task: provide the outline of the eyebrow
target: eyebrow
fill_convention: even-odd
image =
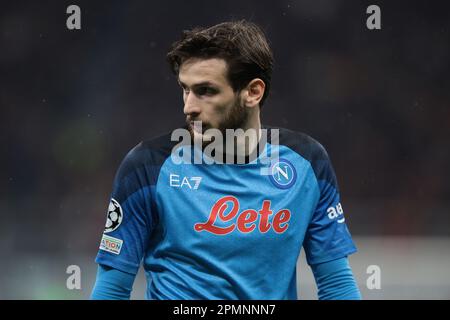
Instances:
[[[218,87],[218,85],[212,82],[208,81],[203,81],[205,82],[202,82],[192,85],[193,88],[207,86]],[[181,81],[178,78],[178,82],[181,86],[186,87],[186,84]]]

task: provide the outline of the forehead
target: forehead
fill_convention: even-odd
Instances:
[[[214,58],[208,59],[192,58],[187,60],[181,65],[179,73],[179,80],[183,83],[190,86],[199,83],[206,82],[210,82],[214,84],[223,86],[228,85],[228,81],[226,77],[227,67],[226,61],[223,59]]]

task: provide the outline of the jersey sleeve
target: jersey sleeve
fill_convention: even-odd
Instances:
[[[341,203],[338,185],[335,173],[327,153],[325,149],[319,143],[317,154],[314,158],[312,165],[316,176],[319,192],[319,199],[311,218],[305,235],[305,239],[303,244],[308,264],[311,265],[326,262],[347,256],[357,251],[352,239],[348,228],[346,224],[343,209]]]
[[[109,205],[107,209],[107,215],[105,229],[102,236],[98,253],[95,259],[96,263],[108,266],[128,273],[135,274],[137,273],[146,250],[153,227],[154,221],[152,214],[152,209],[151,200],[152,196],[151,187],[148,182],[148,171],[146,168],[142,150],[139,145],[128,153],[122,162],[116,174],[114,181]]]

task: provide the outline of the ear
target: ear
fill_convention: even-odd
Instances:
[[[249,82],[249,83],[245,89],[243,91],[243,104],[247,107],[253,108],[254,107],[258,106],[264,94],[265,90],[265,85],[264,81],[258,78],[256,78]]]

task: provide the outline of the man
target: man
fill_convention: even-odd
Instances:
[[[262,31],[255,24],[245,21],[223,23],[204,29],[196,29],[186,32],[181,40],[174,43],[167,57],[182,89],[189,141],[181,144],[170,134],[136,145],[124,159],[116,175],[104,233],[96,260],[99,266],[96,283],[92,293],[92,299],[129,299],[136,272],[142,263],[147,274],[147,299],[297,299],[296,265],[302,246],[315,277],[320,299],[361,299],[347,257],[356,251],[344,219],[336,178],[326,151],[319,143],[307,135],[284,129],[262,127],[260,121],[260,112],[269,92],[273,60],[272,52]],[[227,139],[227,129],[239,129],[235,135]],[[267,153],[274,153],[274,157],[267,158]]]

